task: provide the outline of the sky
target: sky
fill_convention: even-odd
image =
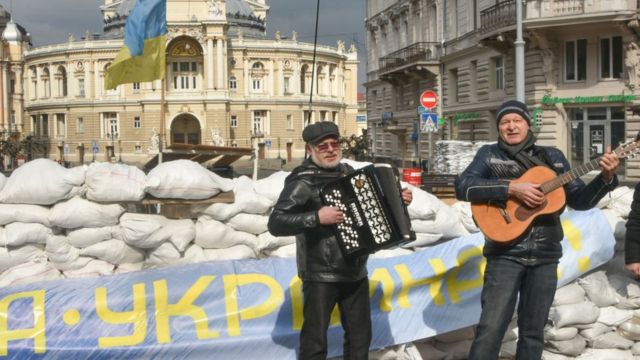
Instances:
[[[99,6],[104,4],[104,0],[0,0],[0,4],[11,13],[15,22],[23,26],[31,33],[34,46],[62,43],[67,41],[69,34],[73,34],[76,39],[80,39],[88,29],[91,33],[102,33],[102,18]],[[366,0],[320,0],[320,6],[318,32],[318,43],[335,46],[338,39],[344,40],[347,48],[354,42],[358,50],[358,56],[360,61],[358,79],[359,85],[365,81],[366,58],[364,21],[366,16]],[[290,37],[293,30],[298,31],[298,40],[312,43],[314,39],[316,0],[267,0],[270,10],[267,21],[267,32],[270,39],[278,29],[283,36]],[[361,85],[358,91],[364,91]]]

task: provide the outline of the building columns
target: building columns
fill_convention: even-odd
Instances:
[[[213,89],[214,87],[214,56],[213,39],[208,37],[207,42],[207,88],[209,89]]]
[[[224,41],[222,38],[217,38],[217,44],[216,42],[217,50],[217,65],[216,84],[218,89],[224,89],[224,55],[223,51]]]

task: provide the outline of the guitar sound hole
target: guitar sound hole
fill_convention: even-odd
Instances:
[[[516,219],[520,221],[524,221],[528,219],[545,208],[547,205],[547,200],[545,199],[543,203],[539,206],[535,208],[531,208],[523,204],[517,207],[515,211],[515,215]]]

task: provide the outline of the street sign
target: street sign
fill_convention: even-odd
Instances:
[[[272,140],[268,139],[269,140],[265,140],[265,146],[267,147],[271,147],[272,145]]]
[[[438,99],[437,94],[433,91],[429,90],[425,90],[420,96],[420,102],[423,107],[429,109],[433,108],[437,106]]]
[[[92,144],[92,150],[93,154],[94,154],[98,153],[99,149],[98,143],[97,141],[93,141]]]
[[[437,132],[438,115],[435,113],[423,113],[421,114],[420,125],[420,132],[425,133],[433,132]]]

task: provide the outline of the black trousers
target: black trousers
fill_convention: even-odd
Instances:
[[[354,360],[367,359],[372,336],[370,310],[369,287],[368,277],[355,282],[339,282],[335,283],[303,281],[303,311],[304,319],[300,337],[300,345],[299,360],[324,360],[327,356],[327,332],[329,325],[331,313],[335,305],[339,306],[342,326],[344,330],[344,360]]]

